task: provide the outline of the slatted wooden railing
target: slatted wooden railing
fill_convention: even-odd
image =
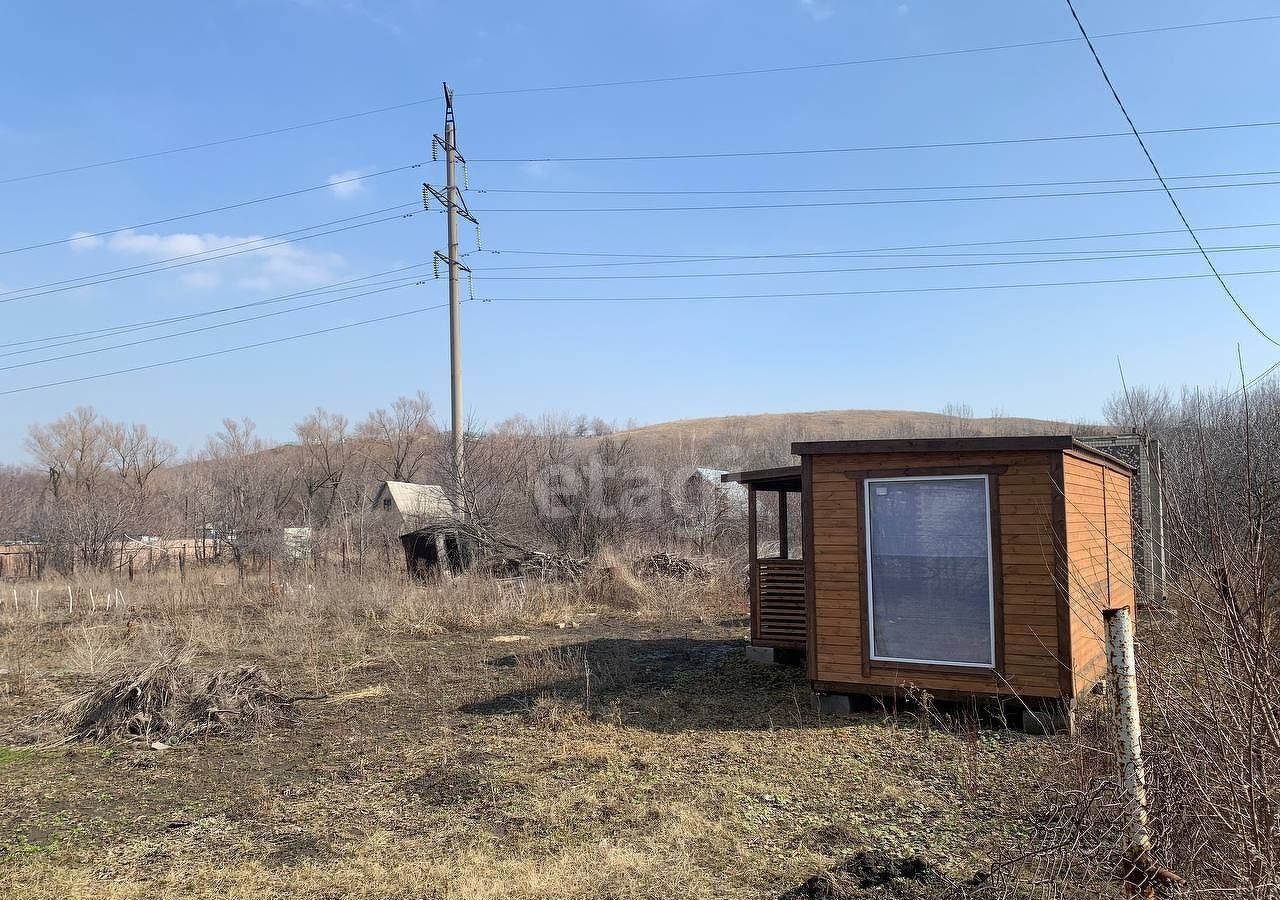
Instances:
[[[803,559],[762,559],[757,561],[753,580],[756,593],[756,634],[752,636],[754,642],[763,646],[804,648],[806,643],[805,575]]]

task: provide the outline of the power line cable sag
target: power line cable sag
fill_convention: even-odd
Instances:
[[[211,208],[93,232],[81,232],[69,238],[51,240],[0,250],[0,255],[6,255],[54,246],[77,243],[127,231],[180,221],[237,209],[335,187],[413,169],[423,166],[423,161],[402,166],[331,181],[321,184],[227,204]]]
[[[470,162],[494,164],[510,163],[518,164],[554,162],[623,162],[713,160],[724,159],[881,152],[893,152],[1018,145],[1126,138],[1131,136],[1131,131],[1112,131],[1026,137],[976,139],[938,142],[787,149],[687,153],[574,156],[508,157],[470,158]],[[1141,133],[1149,136],[1182,134],[1240,129],[1256,129],[1280,127],[1280,121],[1261,121],[1178,127],[1147,130]]]
[[[902,251],[1021,245],[1029,244],[1185,234],[1184,228],[1048,236],[1044,237],[988,240],[856,248],[851,250],[817,251],[780,254],[738,254],[720,257],[710,253],[697,254],[686,257],[671,253],[640,253],[551,250],[519,248],[505,248],[481,251],[482,253],[524,255],[605,258],[626,258],[691,261],[702,261],[708,259],[742,259],[817,256],[850,253],[882,253]],[[1202,226],[1201,231],[1241,230],[1280,227],[1280,221]]]
[[[141,264],[44,284],[31,286],[0,293],[0,304],[18,301],[156,273],[269,249],[284,245],[411,217],[423,211],[417,203],[408,203],[354,216],[228,245],[210,250],[176,256]],[[341,222],[347,222],[386,211],[407,209],[411,211],[308,234],[301,233]],[[220,251],[237,247],[243,248],[224,253]],[[273,240],[287,236],[287,240]]]
[[[100,328],[61,333],[0,343],[0,349],[33,344],[46,344],[66,338],[80,338],[84,336],[88,340],[121,330],[156,326],[249,307],[277,302],[335,289],[339,290],[356,283],[417,268],[426,264],[421,262],[314,287],[259,300],[177,316],[119,324]]]
[[[477,298],[487,303],[584,303],[689,302],[797,298],[842,297],[940,293],[1104,285],[1189,280],[1213,278],[1210,273],[1190,273],[1190,274],[1044,282],[901,288],[887,288],[825,291],[654,297],[507,297]],[[1232,276],[1246,276],[1280,274],[1280,269],[1262,269],[1225,273]]]
[[[155,369],[288,342],[403,318],[429,311],[445,308],[449,304],[438,304],[387,315],[300,333],[173,359],[83,376],[4,390],[0,390],[0,397],[54,387],[87,382],[120,375]]]
[[[1095,280],[1091,281],[933,288],[764,294],[754,295],[717,295],[693,297],[633,298],[495,298],[484,302],[667,302],[782,299],[793,299],[880,294],[926,293],[1036,287],[1047,287],[1117,283],[1122,280]],[[428,311],[446,308],[448,304],[438,304],[388,315],[301,333],[164,361],[72,378],[4,390],[0,390],[0,396],[5,396],[139,372],[307,338],[402,318]],[[1127,282],[1207,278],[1212,276],[1205,274],[1191,274],[1183,276],[1164,276],[1123,280]],[[1275,274],[1280,270],[1261,270],[1256,272],[1227,273],[1232,275]],[[1279,362],[1268,372],[1280,367]]]
[[[224,313],[259,307],[292,300],[372,286],[419,277],[415,274],[382,282],[372,280],[383,276],[420,268],[427,264],[420,262],[411,265],[277,296],[181,315],[121,324],[99,328],[26,339],[0,344],[0,348],[9,348],[0,353],[1,358],[37,352],[114,337],[121,335]]]
[[[1077,257],[974,262],[935,263],[903,265],[796,269],[744,272],[695,272],[624,274],[552,275],[501,275],[487,276],[487,281],[552,281],[559,282],[583,280],[634,280],[727,278],[889,272],[954,269],[1092,262],[1157,258],[1170,258],[1198,253],[1193,249],[1187,251],[1123,254],[1095,257]],[[477,268],[475,272],[477,280],[485,278],[486,270]]]
[[[1080,38],[1064,37],[1000,44],[846,60],[824,63],[813,63],[738,70],[559,85],[466,92],[458,92],[456,96],[480,97],[619,87],[789,73],[866,65],[942,58],[952,56],[984,53],[1078,43]],[[1114,38],[1209,27],[1255,23],[1280,19],[1280,15],[1260,16],[1134,29],[1098,35],[1099,38]]]
[[[898,55],[763,68],[545,86],[457,92],[456,96],[482,97],[617,87],[763,75],[927,59],[1076,43],[1080,38],[1066,37]],[[404,110],[443,100],[442,96],[432,96],[340,115],[155,151],[145,152],[104,160],[0,178],[0,185],[75,173],[206,149]],[[1133,29],[1097,35],[1096,38],[1115,38],[1184,30],[1266,22],[1280,19],[1280,14],[1273,14]]]
[[[836,187],[823,188],[683,189],[642,190],[614,189],[480,188],[475,193],[484,194],[575,195],[590,196],[707,196],[827,194],[1049,187],[1156,182],[1155,178],[1105,179],[939,185]],[[75,244],[133,230],[181,221],[292,197],[422,167],[423,161],[347,178],[204,209],[92,232],[78,232],[70,237],[49,240],[0,250],[0,256],[56,246]],[[1161,192],[1161,187],[1120,190],[1038,193],[998,196],[887,199],[863,202],[867,205],[905,203],[1010,200],[1153,192]],[[1171,177],[1182,180],[1201,180],[1213,178],[1255,178],[1280,174],[1280,169],[1266,171],[1211,173]],[[1280,181],[1239,182],[1178,186],[1176,190],[1192,190],[1280,186]],[[705,207],[737,209],[742,207]]]
[[[842,250],[765,254],[702,256],[645,259],[626,262],[572,263],[481,267],[476,272],[538,271],[549,270],[669,265],[687,265],[692,263],[792,259],[858,259],[881,260],[995,257],[1040,257],[1048,261],[1091,261],[1113,255],[1117,258],[1155,258],[1199,253],[1195,247],[1149,247],[1145,248],[1066,248],[1032,251],[942,252],[929,253],[883,252],[862,252],[855,250]],[[1242,245],[1222,245],[1206,248],[1214,252],[1262,252],[1280,249],[1280,242]],[[1047,258],[1068,253],[1093,254],[1075,259],[1051,260]]]
[[[45,351],[71,345],[116,337],[121,335],[224,313],[353,289],[353,287],[370,288],[386,285],[401,286],[420,279],[421,275],[417,274],[381,281],[369,280],[421,267],[422,263],[416,264],[274,297],[177,316],[12,342],[0,344],[0,348],[20,347],[0,352],[0,358]],[[1141,258],[1163,258],[1197,253],[1193,247],[1094,257],[1039,259],[936,265],[853,267],[746,272],[704,272],[684,273],[566,276],[488,276],[488,280],[541,281],[753,277],[982,267],[1022,264],[1044,264]],[[1280,249],[1280,244],[1215,249],[1220,250],[1263,250]],[[690,259],[655,261],[682,263],[717,260],[709,258],[704,260]],[[323,304],[292,307],[289,311],[305,310]],[[237,324],[254,319],[238,319],[225,324]],[[479,269],[477,275],[486,276],[490,269]],[[89,351],[118,349],[114,346]],[[773,258],[794,256],[789,254],[781,254]]]
[[[1084,191],[945,197],[888,198],[866,200],[843,200],[776,203],[662,206],[620,207],[539,207],[491,208],[477,209],[476,213],[598,213],[621,212],[722,211],[767,210],[799,208],[854,207],[1027,200],[1163,193],[1163,187]],[[1280,181],[1261,181],[1203,185],[1178,186],[1174,191],[1277,186]],[[779,191],[776,193],[818,193],[818,191]],[[753,193],[748,191],[724,193]]]
[[[1037,182],[995,182],[943,185],[915,185],[803,188],[686,189],[569,189],[547,188],[476,188],[474,192],[480,194],[587,195],[659,196],[678,195],[731,195],[833,193],[853,193],[1001,189],[1143,183],[1158,183],[1152,176],[1123,178],[1043,181]],[[1260,177],[1280,175],[1280,169],[1245,172],[1227,172],[1166,176],[1168,180],[1201,180],[1213,178],[1235,178]],[[1276,182],[1259,182],[1264,185]],[[1247,182],[1239,186],[1250,186]]]
[[[143,345],[159,341],[188,336],[214,330],[327,306],[410,287],[426,284],[428,279],[419,279],[399,284],[372,289],[348,295],[246,317],[134,340],[112,345],[76,351],[48,357],[0,366],[0,371],[7,371]]]
[[[0,366],[0,372],[95,354],[218,329],[335,304],[341,302],[426,283],[420,274],[393,280],[386,286],[369,285],[370,289],[349,295],[252,316],[103,347],[92,348],[40,359]],[[894,271],[911,269],[955,268],[973,266],[1000,265],[1002,263],[970,263],[962,264],[895,267],[872,267],[727,273],[681,273],[661,275],[621,276],[573,276],[573,278],[691,278],[754,277],[785,275],[803,275],[860,272]],[[0,353],[0,357],[43,351],[70,344],[118,336],[124,333],[158,325],[145,325],[118,331],[112,334],[67,341],[63,343]],[[1022,260],[1021,263],[1056,263],[1067,260]],[[513,280],[566,280],[559,278],[535,278],[529,279],[513,276]]]
[[[1208,267],[1234,306],[1258,334],[1275,346],[1280,347],[1280,343],[1265,330],[1236,297],[1202,244],[1161,172],[1136,125],[1112,81],[1087,31],[1075,10],[1072,0],[1066,0],[1068,8],[1111,94],[1124,117],[1132,134],[1187,232],[1195,243]]]

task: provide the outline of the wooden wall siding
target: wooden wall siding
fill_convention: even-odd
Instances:
[[[1112,606],[1133,604],[1133,571],[1131,557],[1131,522],[1129,478],[1086,459],[1067,453],[1064,457],[1065,512],[1068,558],[1069,626],[1075,693],[1086,691],[1105,674],[1105,649],[1102,610]]]
[[[810,656],[810,677],[828,685],[896,687],[908,682],[932,691],[1020,694],[1031,696],[1059,696],[1059,682],[1057,598],[1053,573],[1054,555],[1053,512],[1059,495],[1050,477],[1058,451],[957,453],[821,455],[804,458],[812,468],[810,521],[813,533],[813,640]],[[933,671],[905,666],[897,670],[864,671],[860,571],[862,558],[861,501],[856,488],[856,472],[882,473],[912,468],[931,470],[954,468],[1006,467],[997,476],[1003,608],[1003,678],[983,669],[969,672]]]

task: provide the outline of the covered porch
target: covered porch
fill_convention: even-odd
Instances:
[[[802,480],[800,466],[775,468],[724,474],[722,481],[739,483],[747,487],[749,596],[751,619],[751,641],[753,646],[790,650],[804,650],[807,645],[807,622],[801,498]]]

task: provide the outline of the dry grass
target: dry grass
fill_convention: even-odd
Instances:
[[[628,580],[635,601],[623,609],[605,605],[596,586],[499,585],[467,579],[427,586],[393,582],[220,586],[213,579],[149,592],[127,589],[112,610],[0,613],[0,654],[21,664],[22,678],[0,702],[0,720],[13,721],[74,696],[117,667],[147,663],[176,641],[193,648],[199,672],[260,665],[279,677],[285,692],[339,694],[333,703],[308,704],[306,717],[180,743],[162,753],[81,744],[43,752],[1,753],[0,895],[15,898],[379,898],[771,898],[861,850],[924,855],[939,866],[943,885],[966,877],[1024,839],[1038,771],[1059,761],[1059,743],[990,731],[921,731],[873,710],[852,719],[822,720],[812,712],[802,675],[792,669],[750,666],[741,654],[743,608],[722,581],[702,586]]]

